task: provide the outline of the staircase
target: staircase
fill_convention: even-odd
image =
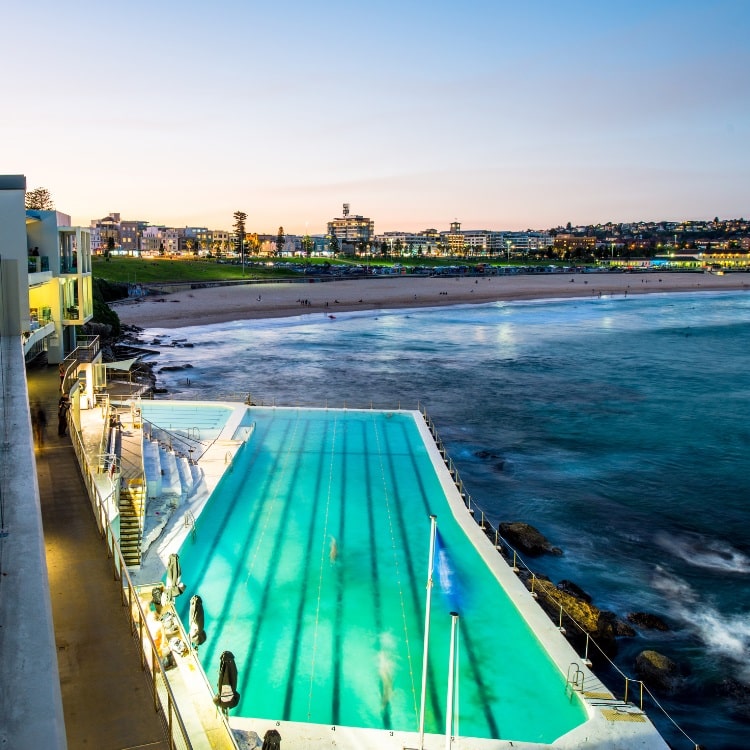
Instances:
[[[120,524],[120,546],[124,561],[128,567],[140,565],[141,557],[142,521],[144,511],[144,506],[146,499],[145,485],[141,479],[131,479],[121,488],[119,500]]]
[[[152,545],[158,540],[174,513],[179,512],[192,519],[190,523],[191,533],[195,534],[195,517],[191,510],[194,505],[205,500],[209,492],[204,473],[197,463],[174,449],[176,441],[170,440],[171,445],[164,441],[154,440],[145,435],[142,446],[143,464],[146,486],[147,505],[142,536],[141,553],[145,556]]]

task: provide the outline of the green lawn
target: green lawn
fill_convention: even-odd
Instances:
[[[140,283],[163,282],[191,282],[277,278],[288,278],[290,274],[279,270],[246,264],[244,271],[241,265],[220,264],[215,261],[199,259],[148,259],[120,256],[114,256],[108,261],[96,255],[93,259],[92,270],[93,276],[112,282]]]
[[[255,258],[247,259],[244,267],[227,263],[219,263],[215,260],[191,258],[167,259],[147,259],[124,256],[112,256],[108,262],[101,256],[94,256],[93,261],[93,276],[110,282],[140,283],[177,282],[197,282],[252,279],[274,279],[299,278],[299,272],[268,267],[264,264],[271,261],[285,262],[281,259]],[[366,261],[362,258],[352,259],[338,258],[332,262],[324,258],[311,258],[306,260],[296,258],[288,261],[295,264],[323,265],[327,264],[343,266],[348,265],[391,266],[398,263],[407,268],[416,265],[432,268],[443,266],[458,265],[474,266],[479,262],[488,262],[475,259],[437,258],[418,258],[391,260],[377,259]],[[496,264],[503,261],[496,258],[491,261]],[[540,265],[548,265],[551,261],[542,261]]]

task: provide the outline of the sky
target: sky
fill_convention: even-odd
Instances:
[[[27,175],[27,189],[47,187],[59,209],[83,226],[112,212],[157,224],[231,229],[235,210],[247,212],[247,231],[317,234],[350,203],[352,213],[373,218],[376,232],[445,229],[455,220],[465,229],[543,229],[566,224],[750,217],[750,2],[746,0],[451,0],[374,0],[370,3],[233,0],[101,3],[90,0],[40,0],[30,5],[3,0],[0,12],[4,58],[0,84],[0,173]]]

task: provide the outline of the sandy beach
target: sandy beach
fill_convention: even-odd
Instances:
[[[249,283],[245,285],[221,286],[180,291],[112,304],[123,324],[145,327],[171,328],[252,319],[294,316],[315,313],[337,316],[345,312],[425,307],[505,301],[673,292],[722,291],[750,289],[750,276],[741,272],[720,276],[697,273],[651,273],[638,274],[551,274],[455,278],[398,276],[324,282]]]

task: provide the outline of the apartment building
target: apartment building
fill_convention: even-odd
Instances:
[[[24,355],[28,360],[44,351],[51,363],[62,362],[77,345],[76,327],[88,322],[93,316],[93,302],[90,233],[88,228],[70,226],[70,216],[57,211],[24,210],[25,179],[22,175],[1,177],[0,188],[15,214],[18,208],[8,195],[20,194],[22,211],[20,221],[17,215],[4,217],[0,231],[3,237],[3,262],[12,264],[13,290],[4,291],[5,326],[9,333],[14,332],[22,335]]]
[[[107,216],[100,219],[91,220],[90,230],[94,240],[92,243],[92,252],[98,253],[102,253],[107,249],[110,244],[115,248],[120,248],[121,244],[120,225],[120,213],[112,213]]]
[[[337,238],[341,247],[344,243],[352,245],[356,248],[363,243],[367,245],[372,241],[375,235],[374,228],[374,220],[360,215],[349,215],[350,206],[347,202],[343,206],[343,216],[334,219],[327,224],[327,234]]]

